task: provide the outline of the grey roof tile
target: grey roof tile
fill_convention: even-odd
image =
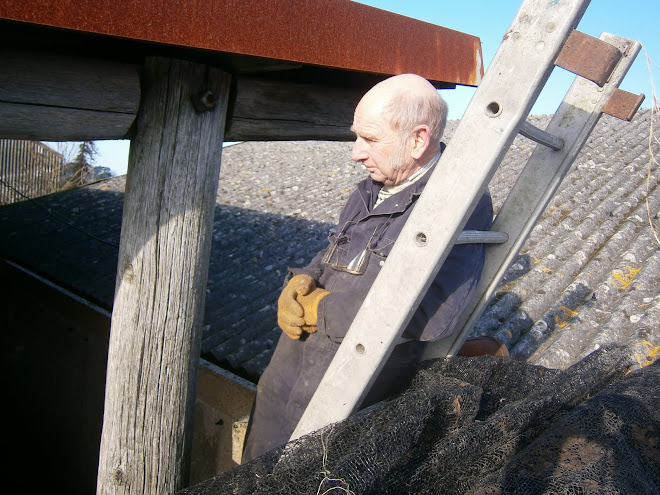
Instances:
[[[564,368],[605,342],[636,343],[656,351],[660,343],[660,248],[650,226],[660,231],[658,216],[660,205],[658,164],[653,165],[649,174],[649,110],[644,110],[630,123],[603,116],[583,149],[475,328],[474,334],[495,335],[509,346],[512,356],[549,367]],[[266,366],[281,333],[276,324],[276,303],[287,266],[303,266],[326,242],[326,238],[354,185],[365,176],[363,169],[350,161],[351,143],[313,142],[260,142],[244,143],[224,149],[215,218],[201,353],[224,368],[255,380]],[[107,308],[112,304],[125,179],[121,177],[0,209],[1,253]],[[496,213],[535,146],[532,142],[518,136],[490,184]],[[531,116],[530,122],[544,129],[550,116]],[[446,137],[450,139],[458,122],[448,122]],[[650,145],[657,157],[660,153],[657,140]]]

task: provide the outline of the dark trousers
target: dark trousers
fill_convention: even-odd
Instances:
[[[307,339],[293,340],[283,333],[267,368],[258,383],[257,392],[248,427],[244,448],[242,462],[247,462],[274,448],[285,444],[292,434],[339,347],[325,336],[317,333],[307,335]],[[361,405],[361,408],[374,404],[401,390],[407,383],[414,373],[415,367],[421,356],[424,342],[411,341],[396,347]]]

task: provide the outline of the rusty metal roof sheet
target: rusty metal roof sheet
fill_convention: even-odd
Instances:
[[[245,0],[147,0],[119,2],[115,0],[88,0],[84,2],[73,2],[69,0],[4,0],[0,5],[0,19],[127,39],[151,42],[162,45],[252,56],[347,70],[381,74],[417,73],[434,82],[477,86],[483,73],[483,66],[480,41],[477,37],[346,0],[273,0],[267,1]]]

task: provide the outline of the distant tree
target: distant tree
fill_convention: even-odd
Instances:
[[[64,189],[80,186],[94,179],[93,166],[98,152],[94,141],[84,141],[80,143],[77,154],[73,161],[65,164],[63,168],[64,180],[65,184]]]
[[[79,146],[79,142],[42,142],[51,148],[55,150],[62,155],[62,163],[65,164],[73,161],[77,153],[77,150]]]
[[[113,177],[113,172],[109,167],[97,166],[92,168],[92,180],[99,180]]]

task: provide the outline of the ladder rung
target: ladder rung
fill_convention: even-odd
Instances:
[[[561,150],[564,146],[564,142],[563,140],[536,127],[526,121],[523,121],[519,133],[525,137],[557,151]]]
[[[578,31],[574,30],[569,36],[555,61],[555,65],[559,66],[582,77],[594,82],[601,87],[607,82],[622,56],[621,51],[616,47],[606,42]]]
[[[488,231],[464,230],[460,234],[455,243],[456,244],[482,243],[487,244],[501,244],[507,242],[509,238],[508,234],[504,232]]]

